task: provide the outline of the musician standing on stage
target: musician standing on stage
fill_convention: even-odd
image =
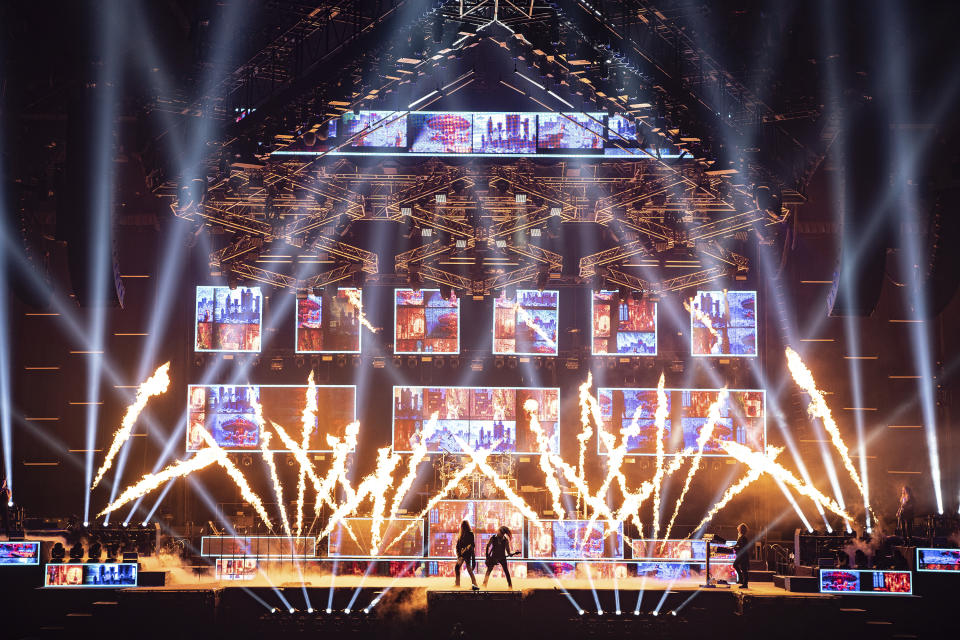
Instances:
[[[906,544],[912,540],[912,523],[914,516],[914,501],[912,491],[907,485],[902,486],[899,507],[897,514],[897,526]]]
[[[750,563],[748,547],[749,542],[747,538],[748,527],[744,522],[737,526],[738,536],[734,548],[736,553],[736,557],[734,561],[733,566],[737,573],[739,586],[743,589],[748,588],[749,578]]]
[[[479,590],[474,572],[475,556],[475,538],[468,521],[464,520],[461,525],[460,533],[456,542],[456,547],[457,559],[455,567],[455,586],[460,587],[460,574],[461,568],[464,564],[471,580],[473,590]]]
[[[486,589],[491,572],[497,565],[501,566],[507,581],[508,588],[512,589],[512,582],[508,567],[507,558],[520,553],[519,551],[515,552],[511,552],[510,547],[510,540],[511,534],[509,529],[505,526],[501,526],[496,534],[489,539],[487,543],[485,552],[487,569],[482,586]]]

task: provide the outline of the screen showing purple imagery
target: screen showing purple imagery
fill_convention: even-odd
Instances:
[[[717,440],[733,441],[746,446],[755,451],[765,451],[765,392],[757,390],[729,390],[726,402],[720,408],[720,418],[714,425],[713,436],[704,449],[704,453],[723,455],[723,450]],[[682,390],[680,406],[684,448],[695,449],[702,426],[707,422],[710,405],[717,400],[719,392],[708,390]]]
[[[302,416],[306,403],[307,386],[261,385],[257,386],[237,385],[188,385],[188,398],[187,451],[201,450],[205,445],[202,432],[207,431],[222,449],[235,452],[260,450],[260,431],[253,408],[253,400],[260,402],[265,420],[280,424],[288,434],[297,434],[298,442],[302,427]],[[327,435],[342,436],[347,425],[355,420],[355,386],[317,386],[316,390],[318,408],[316,422],[307,447],[310,451],[328,451]],[[271,442],[278,452],[284,450],[278,438],[274,437]]]
[[[7,565],[38,565],[39,561],[40,541],[0,541],[0,566]]]
[[[934,548],[917,548],[917,561],[916,566],[918,571],[943,572],[960,572],[960,549]]]
[[[354,288],[340,288],[333,297],[309,295],[304,299],[297,299],[296,352],[301,353],[359,353],[361,349],[360,313],[353,301],[361,302],[362,290]]]
[[[757,355],[757,295],[755,291],[735,291],[718,290],[714,291],[698,291],[692,302],[691,327],[692,355],[697,356],[725,356],[748,357]]]
[[[536,154],[537,126],[537,115],[533,113],[474,113],[473,118],[473,153],[510,154]]]
[[[578,150],[584,152],[603,153],[603,135],[604,131],[603,114],[597,113],[554,113],[546,114],[540,113],[538,117],[538,150]]]
[[[536,436],[530,428],[530,415],[523,407],[528,400],[535,400],[537,407],[537,417],[541,428],[547,437],[552,451],[559,451],[559,390],[554,388],[448,387],[416,387],[400,386],[394,388],[393,417],[393,447],[396,452],[410,452],[419,440],[422,429],[429,421],[433,413],[437,412],[437,422],[434,433],[427,441],[428,451],[455,453],[463,452],[457,437],[474,450],[488,450],[513,453],[531,453],[539,451]]]
[[[591,528],[589,520],[543,520],[538,523],[529,522],[529,554],[530,558],[582,559],[623,558],[622,540],[622,530],[620,526],[613,530],[609,529],[606,523],[600,521],[594,522]]]
[[[83,564],[46,564],[45,587],[85,587],[90,588],[105,587],[112,588],[137,586],[137,563],[87,563]]]
[[[638,147],[637,125],[635,119],[625,117],[618,114],[607,118],[607,147],[634,148]]]
[[[504,295],[494,301],[494,321],[493,352],[497,354],[520,355],[557,355],[559,291],[517,290],[515,298],[508,298]]]
[[[409,113],[410,147],[410,153],[443,153],[464,154],[472,152],[473,132],[473,113],[466,112],[427,113],[423,112]]]
[[[410,289],[395,289],[395,342],[394,353],[402,354],[437,353],[458,354],[460,349],[460,300],[454,296],[450,301],[442,298],[438,289],[423,289],[417,292]]]
[[[616,291],[601,291],[593,293],[592,304],[592,354],[597,355],[628,355],[657,356],[657,303],[646,300],[636,301],[632,296],[621,302]]]
[[[239,287],[197,286],[196,291],[195,351],[259,352],[261,348],[262,297],[260,287]]]
[[[639,434],[629,436],[627,442],[627,454],[656,454],[656,433],[655,414],[657,406],[657,389],[598,389],[598,399],[606,429],[618,437],[629,429],[636,418]],[[672,395],[668,390],[666,394],[667,402],[667,418],[664,425],[664,449],[669,452],[672,439],[672,421],[670,417],[672,405]],[[598,450],[600,454],[608,453],[602,440],[598,440]]]
[[[358,115],[347,111],[342,117],[345,139],[351,139],[349,144],[353,147],[365,147],[399,149],[405,149],[407,145],[407,117],[405,113],[382,111],[360,111]]]

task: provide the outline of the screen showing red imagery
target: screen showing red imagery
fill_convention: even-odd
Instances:
[[[354,288],[342,288],[332,297],[310,295],[297,301],[296,352],[301,353],[359,353],[361,349],[360,312],[355,303],[362,304],[362,290]]]
[[[737,291],[716,290],[712,291],[698,291],[691,304],[691,330],[692,352],[693,356],[722,356],[749,357],[757,355],[757,293],[753,291]]]
[[[593,293],[592,316],[592,351],[594,355],[632,355],[653,356],[657,355],[657,303],[646,300],[636,301],[633,296],[621,301],[616,291],[601,291]]]
[[[460,300],[455,295],[449,300],[442,298],[438,289],[424,289],[417,291],[410,289],[396,289],[395,294],[395,354],[441,353],[456,354],[460,349]]]
[[[461,523],[465,520],[469,522],[475,535],[475,549],[478,558],[483,558],[486,543],[496,532],[500,526],[507,526],[511,531],[511,547],[513,551],[522,550],[523,514],[506,500],[445,500],[440,502],[428,513],[428,557],[456,557],[456,540],[459,534]]]
[[[197,286],[196,291],[195,351],[259,352],[261,348],[262,297],[260,287],[235,287]]]
[[[517,290],[515,298],[508,298],[504,295],[496,299],[494,305],[494,323],[493,352],[497,354],[520,355],[557,355],[559,291]]]

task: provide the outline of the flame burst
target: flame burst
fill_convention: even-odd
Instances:
[[[695,305],[694,298],[690,298],[689,301],[683,301],[683,308],[693,315],[696,319],[702,323],[712,336],[719,338],[719,333],[713,326],[710,316],[703,312],[699,307]]]
[[[559,521],[565,519],[565,512],[562,502],[562,492],[554,469],[551,465],[549,459],[550,450],[549,441],[539,422],[537,414],[539,404],[534,398],[528,398],[524,404],[524,410],[528,412],[530,428],[536,437],[539,453],[539,465],[544,474],[547,487],[551,494],[553,509]]]
[[[535,323],[534,319],[519,303],[515,303],[514,307],[514,311],[517,317],[519,317],[524,324],[531,329],[542,339],[548,344],[551,350],[556,349],[557,345],[552,336]]]
[[[592,396],[589,391],[592,384],[592,372],[588,372],[588,376],[586,380],[579,388],[579,400],[581,415],[580,414],[582,428],[581,432],[577,437],[579,444],[579,452],[577,472],[580,477],[583,477],[584,471],[586,445],[593,434],[593,430],[590,424],[590,400]],[[579,515],[582,499],[582,494],[578,488],[577,495],[576,510]]]
[[[139,385],[134,402],[128,406],[119,428],[116,433],[102,465],[98,471],[91,486],[91,490],[95,489],[105,474],[111,467],[114,459],[119,452],[123,444],[131,437],[132,431],[137,419],[151,397],[165,393],[168,389],[170,362],[167,362],[157,368],[151,377]]]
[[[718,502],[712,506],[706,515],[687,537],[698,531],[705,525],[725,506],[748,486],[757,480],[764,472],[760,467],[749,468],[748,473],[735,484],[730,486]],[[775,462],[776,458],[783,451],[783,447],[775,447],[771,446],[767,448],[767,457],[771,462]]]
[[[364,314],[362,302],[360,293],[355,289],[345,289],[346,294],[349,301],[357,310],[358,314],[358,319],[361,325],[365,327],[373,333],[377,333],[379,329],[373,326]]]
[[[655,539],[659,535],[661,501],[660,496],[662,483],[664,475],[664,450],[665,426],[668,415],[667,397],[664,390],[665,380],[665,375],[661,372],[657,389],[657,407],[655,413],[656,443],[656,469],[653,484],[653,535]]]
[[[305,400],[305,406],[302,416],[301,448],[305,451],[309,448],[309,441],[316,419],[318,407],[314,373],[311,369],[308,378],[308,385]],[[298,536],[302,534],[303,514],[303,508],[306,485],[306,468],[301,464],[298,474],[296,517],[296,531]]]
[[[111,513],[124,505],[153,491],[173,479],[186,476],[209,466],[217,461],[217,453],[212,449],[202,449],[189,459],[177,461],[164,469],[154,474],[147,474],[138,482],[129,486],[110,504],[99,513],[98,517]]]
[[[260,445],[261,451],[268,469],[273,486],[281,518],[281,522],[285,533],[288,537],[292,535],[286,512],[282,486],[278,476],[273,453],[269,446],[271,438],[271,434],[266,431],[261,404],[254,398],[251,403],[254,411],[255,421],[259,425],[260,435]],[[254,397],[252,388],[250,397]]]
[[[208,447],[215,452],[216,461],[229,475],[239,489],[244,500],[252,505],[262,520],[269,529],[273,530],[273,525],[259,496],[253,491],[242,472],[235,466],[226,453],[206,430],[201,430],[200,433]]]
[[[509,485],[486,461],[486,456],[481,456],[458,436],[454,434],[454,438],[470,458],[472,463],[493,481],[496,487],[501,490],[508,501],[522,513],[527,518],[535,523],[539,522],[536,512],[519,496],[511,489]],[[491,450],[495,449],[499,443],[495,443],[491,446]]]
[[[408,462],[408,472],[397,489],[390,509],[389,520],[395,520],[403,500],[406,496],[416,477],[418,467],[428,454],[428,442],[436,429],[437,425],[438,412],[433,412],[429,420],[420,433],[412,454]]]

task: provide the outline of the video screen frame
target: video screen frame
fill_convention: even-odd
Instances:
[[[820,569],[818,577],[819,592],[840,595],[871,595],[904,596],[913,595],[912,582],[912,572],[901,570],[876,570],[854,569]],[[885,588],[877,589],[875,584],[878,575],[885,577],[891,575],[906,577],[906,581],[910,588],[905,591],[890,591]],[[855,589],[838,589],[824,588],[825,579],[835,575],[839,577],[845,577],[856,578],[851,583],[855,585]],[[865,589],[866,580],[869,580],[869,589]]]
[[[456,555],[436,555],[434,534],[451,535],[451,549],[455,548],[455,541],[459,531],[460,517],[455,524],[455,531],[435,531],[434,526],[431,522],[432,512],[440,510],[442,504],[470,504],[472,508],[472,517],[466,517],[470,522],[475,538],[475,552],[478,559],[484,557],[486,543],[496,532],[499,526],[504,526],[504,521],[489,525],[479,521],[476,510],[477,505],[484,504],[496,504],[506,509],[508,513],[507,517],[509,521],[506,525],[511,531],[510,547],[512,551],[522,551],[525,535],[523,530],[526,524],[526,519],[517,507],[511,504],[509,500],[501,499],[445,499],[440,501],[426,514],[426,558],[434,560],[453,559]]]
[[[196,285],[194,295],[194,318],[193,322],[194,334],[194,351],[198,353],[260,353],[262,349],[263,333],[263,307],[264,298],[262,289],[258,286],[252,287],[236,287],[235,291],[242,296],[244,292],[251,291],[254,298],[258,300],[258,318],[256,323],[257,331],[257,349],[239,349],[203,348],[199,347],[200,335],[200,295],[201,289],[213,289],[213,299],[214,313],[216,306],[217,292],[221,290],[232,291],[229,286],[213,285]],[[229,325],[234,323],[217,322],[211,319],[211,344],[216,334],[218,325]],[[254,326],[254,323],[235,323],[241,326]]]
[[[604,352],[596,350],[597,340],[610,339],[610,337],[599,336],[595,334],[597,314],[598,295],[611,295],[610,307],[612,316],[614,300],[619,293],[615,291],[604,290],[591,293],[590,324],[591,355],[598,357],[657,357],[659,348],[659,314],[658,302],[649,301],[645,298],[638,304],[653,304],[653,331],[631,331],[621,332],[617,326],[617,335],[623,334],[653,334],[653,353],[639,353],[620,350],[619,343],[616,351],[610,351]],[[628,302],[628,315],[630,304]],[[615,304],[619,307],[619,301]],[[611,320],[611,328],[612,332],[612,317]]]
[[[475,153],[488,154],[503,156],[525,155],[536,154],[537,146],[538,114],[534,112],[473,112],[472,141],[472,147]],[[527,138],[525,146],[529,146],[529,150],[522,151],[512,150],[489,150],[497,145],[492,144],[492,140],[485,139],[486,132],[481,129],[483,123],[490,125],[496,119],[501,117],[504,121],[503,131],[509,135],[510,126],[508,119],[514,116],[518,118],[517,128],[523,128],[522,122],[526,117],[528,136],[532,132],[532,137]],[[489,126],[491,137],[494,130],[494,126]]]
[[[409,113],[405,111],[361,110],[358,114],[348,111],[341,116],[344,141],[352,148],[393,149],[407,149],[409,145],[408,139],[409,133],[407,120]],[[389,135],[389,130],[397,130],[402,133],[402,139],[395,144],[366,144],[367,137],[373,136],[375,140],[380,129],[386,129],[382,135]],[[359,123],[370,121],[362,127],[351,130],[351,120],[355,120]]]
[[[731,350],[725,353],[701,353],[697,351],[696,344],[697,331],[710,333],[706,326],[696,326],[697,321],[695,312],[690,311],[690,351],[692,357],[719,358],[742,357],[746,358],[759,357],[760,346],[759,339],[759,321],[757,317],[759,302],[759,293],[755,290],[696,290],[695,300],[698,305],[703,294],[725,293],[728,297],[731,294],[745,294],[752,295],[754,308],[753,313],[753,322],[752,326],[745,324],[728,324],[717,330],[722,331],[727,330],[728,342],[730,330],[753,330],[754,353],[735,353]],[[735,322],[731,318],[730,322]]]
[[[515,310],[512,314],[514,325],[514,350],[499,350],[498,345],[498,340],[509,340],[512,338],[504,337],[498,338],[498,311],[508,307],[499,306],[501,301],[511,301],[504,295],[493,300],[492,354],[497,355],[520,356],[535,356],[554,357],[558,355],[560,294],[559,290],[517,289],[514,302],[521,297],[521,294],[552,294],[557,299],[553,307],[526,307],[520,305],[519,310]],[[530,310],[536,312],[542,311],[551,316],[555,326],[554,332],[551,340],[553,344],[551,350],[542,352],[532,351],[517,351],[517,333],[519,325],[518,317],[521,312],[528,314]],[[536,334],[535,330],[530,330]]]
[[[300,306],[303,301],[298,299],[296,304],[295,331],[295,353],[302,354],[358,354],[362,353],[363,340],[363,328],[359,320],[359,310],[357,310],[357,348],[345,350],[333,350],[323,349],[317,350],[305,349],[301,349],[300,340],[300,334],[301,330],[311,329],[308,327],[301,327],[300,314]],[[323,300],[327,297],[323,296],[314,296],[311,292],[305,300],[320,300],[321,325],[322,324],[324,315],[329,312],[323,309]],[[354,287],[339,287],[337,290],[337,296],[342,291],[356,291],[360,298],[361,306],[362,304],[362,288]],[[322,326],[319,330],[323,331]]]
[[[139,577],[138,564],[134,562],[108,563],[74,563],[49,563],[45,565],[44,576],[44,587],[53,588],[128,588],[137,586]],[[89,584],[88,579],[95,567],[117,568],[117,573],[132,573],[132,581],[122,584]],[[51,570],[55,568],[59,568],[79,570],[82,581],[78,583],[56,584],[50,584]],[[127,568],[126,572],[121,568]]]
[[[918,572],[939,573],[956,573],[960,574],[960,549],[952,548],[930,548],[918,547],[916,550],[916,560],[915,567]],[[928,552],[932,555],[943,555],[952,562],[947,563],[929,562],[924,557]],[[935,566],[947,566],[953,568],[927,568],[932,565]]]
[[[237,558],[248,557],[253,558],[264,559],[308,558],[317,556],[316,538],[309,536],[295,536],[290,538],[275,536],[205,536],[201,536],[200,557],[220,557]],[[245,543],[251,551],[223,551],[224,543],[231,542]],[[293,550],[302,545],[304,549],[302,553],[287,552],[283,549],[276,549],[281,545]],[[215,548],[219,542],[219,551]],[[266,541],[265,549],[262,541]]]
[[[459,355],[461,351],[462,312],[461,297],[455,297],[456,303],[455,307],[429,307],[425,293],[430,292],[440,295],[440,289],[422,288],[420,293],[424,295],[424,304],[420,306],[407,305],[401,306],[398,301],[400,292],[414,291],[410,288],[394,288],[393,300],[394,318],[393,326],[394,330],[394,355],[436,355],[440,356],[451,355]],[[400,340],[399,313],[400,309],[420,309],[424,309],[424,335],[423,340],[447,340],[451,338],[429,338],[428,323],[426,316],[426,309],[455,309],[457,330],[456,339],[456,349],[452,351],[432,351],[425,350],[415,350],[411,351],[398,349],[398,344]],[[414,338],[401,338],[405,340],[417,340]]]
[[[572,524],[574,529],[579,529],[581,525],[589,525],[591,521],[583,519],[571,519],[567,518],[562,520],[556,519],[542,519],[537,523],[527,522],[527,541],[528,557],[532,560],[580,560],[584,561],[595,560],[622,560],[624,556],[624,550],[625,538],[623,534],[623,523],[618,523],[614,533],[607,535],[608,527],[606,521],[599,519],[594,522],[591,532],[596,531],[600,533],[600,543],[603,549],[599,555],[580,554],[576,555],[563,554],[558,550],[557,539],[558,524]],[[546,525],[551,525],[550,535],[552,554],[544,555],[536,548],[535,539],[541,535],[537,530]],[[610,536],[616,539],[612,542],[607,542]],[[575,533],[579,537],[579,530]]]
[[[607,127],[606,122],[606,114],[599,112],[539,112],[537,120],[537,153],[543,155],[552,155],[569,151],[575,151],[585,155],[603,155],[606,142]],[[569,122],[571,127],[584,129],[590,133],[595,140],[595,146],[586,147],[582,146],[555,146],[542,138],[553,134],[547,133],[547,125],[552,126],[554,121],[563,128]]]
[[[401,558],[422,559],[425,555],[424,539],[426,528],[424,518],[397,517],[392,519],[387,518],[383,519],[381,546],[377,554],[372,557],[394,559]],[[393,535],[388,533],[391,521],[399,524],[400,529],[398,533],[403,531],[410,523],[418,523],[407,535],[418,542],[421,551],[417,554],[393,554],[388,551],[384,554],[383,547],[392,541]],[[343,535],[349,536],[343,529],[344,523],[349,525],[358,522],[368,522],[372,524],[373,518],[365,517],[342,518],[327,537],[328,548],[327,555],[334,558],[370,558],[369,553],[355,554],[343,554],[334,550],[333,536],[339,529]],[[394,547],[402,545],[402,541],[397,543]]]
[[[257,557],[217,557],[215,563],[215,575],[218,580],[233,581],[250,581],[254,579],[259,571],[259,561]]]
[[[40,541],[20,540],[10,540],[6,541],[0,541],[0,567],[9,566],[35,566],[40,564]],[[32,551],[29,556],[14,555],[22,548],[26,548],[29,547]]]

